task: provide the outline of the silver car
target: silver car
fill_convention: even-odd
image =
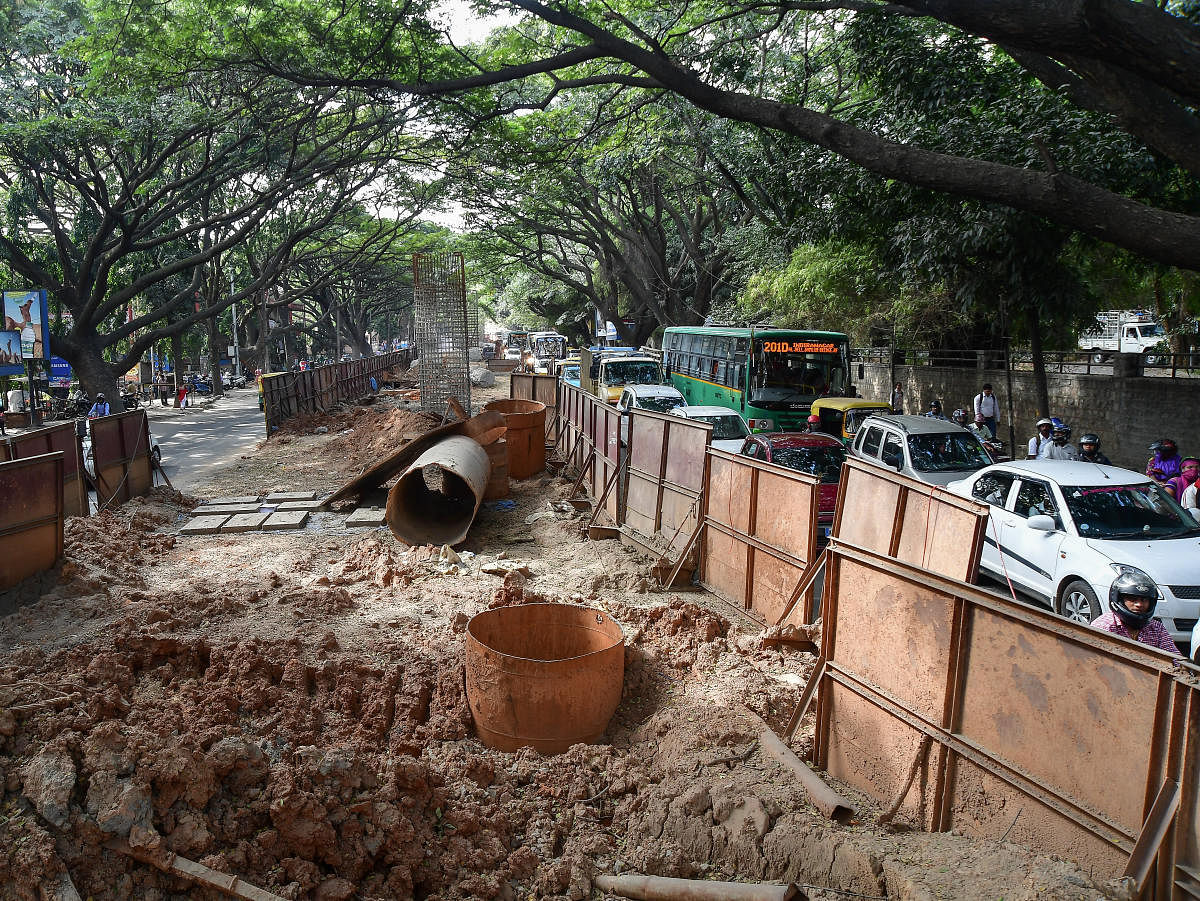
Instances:
[[[891,469],[928,484],[943,486],[991,464],[992,460],[978,438],[966,429],[950,421],[915,415],[870,416],[861,425],[850,448],[851,456],[873,465]]]

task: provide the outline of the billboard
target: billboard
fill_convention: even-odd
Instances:
[[[69,387],[72,377],[72,369],[69,363],[63,359],[55,356],[50,359],[50,372],[49,385],[56,387]]]
[[[20,346],[23,359],[49,359],[49,340],[47,298],[47,292],[43,290],[22,292],[3,292],[3,300],[5,320],[4,331],[17,331],[20,335]]]
[[[0,331],[0,375],[21,375],[25,369],[22,358],[21,349],[21,336],[19,331]]]

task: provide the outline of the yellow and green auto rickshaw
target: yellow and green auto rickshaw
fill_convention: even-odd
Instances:
[[[839,438],[847,445],[851,443],[860,425],[868,416],[891,414],[891,407],[885,402],[859,398],[825,397],[812,402],[811,412],[820,417],[820,431]]]

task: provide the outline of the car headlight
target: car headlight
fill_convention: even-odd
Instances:
[[[1157,586],[1157,582],[1144,571],[1139,568],[1127,564],[1111,563],[1110,566],[1117,575],[1128,573],[1143,577],[1157,588],[1158,592],[1158,600],[1163,600],[1164,596],[1162,590]]]

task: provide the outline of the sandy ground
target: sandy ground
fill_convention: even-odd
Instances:
[[[763,648],[759,629],[704,593],[668,594],[652,589],[648,563],[617,541],[587,541],[580,514],[562,509],[570,483],[540,476],[514,485],[512,503],[484,507],[456,563],[436,548],[405,548],[385,529],[347,529],[339,513],[318,513],[303,532],[187,537],[176,534],[196,500],[162,489],[103,516],[68,521],[64,564],[1,597],[0,652],[0,898],[33,899],[65,871],[85,899],[204,899],[224,897],[105,847],[115,836],[149,852],[169,850],[292,899],[598,898],[591,875],[627,871],[705,879],[796,881],[815,898],[1092,899],[1119,894],[1117,885],[1097,885],[1075,866],[1019,847],[873,825],[880,811],[850,790],[859,814],[850,826],[835,826],[819,815],[793,780],[760,750],[750,709],[781,730],[815,661],[807,654]],[[624,696],[603,740],[553,757],[490,750],[475,739],[462,678],[467,619],[488,608],[542,601],[585,604],[607,612],[622,626],[626,639]],[[391,394],[374,405],[292,424],[203,485],[205,497],[283,489],[330,490],[433,422]],[[812,738],[806,723],[793,745],[802,755]],[[507,396],[505,380],[490,395]]]

